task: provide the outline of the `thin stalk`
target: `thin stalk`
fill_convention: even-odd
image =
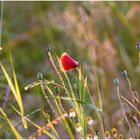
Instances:
[[[49,59],[50,62],[52,66],[59,78],[62,84],[62,85],[64,88],[68,97],[70,97],[70,96],[66,87],[63,79],[61,75],[54,62],[51,54],[50,49],[51,46],[50,45],[46,46],[48,47],[47,50],[48,55]],[[72,103],[74,102],[70,101],[71,104],[74,104]]]
[[[119,103],[120,103],[123,115],[127,123],[133,137],[135,138],[135,136],[133,132],[133,129],[132,129],[130,124],[125,114],[125,113],[124,109],[123,104],[120,97],[119,87],[117,85],[116,89],[117,87],[117,92]]]
[[[70,127],[66,119],[64,118],[63,122],[69,135],[73,140],[74,138],[74,137]],[[54,101],[58,110],[61,116],[62,114],[63,116],[63,113],[56,99],[54,97]],[[52,96],[53,94],[51,90],[48,86],[47,84],[46,87],[48,91]]]
[[[50,106],[50,107],[55,115],[56,116],[58,116],[57,112],[51,103],[49,99],[46,95],[43,85],[43,80],[41,83],[41,89],[44,96],[46,100]]]
[[[139,115],[140,117],[140,111],[129,101],[124,97],[121,95],[119,96],[125,101],[134,109],[135,109],[135,110]]]
[[[28,117],[24,116],[24,118],[34,126],[39,129],[42,129],[40,126],[30,120]],[[43,133],[50,137],[52,139],[54,139],[53,135],[47,131],[45,130],[43,130]],[[21,116],[22,115],[21,112],[20,112],[13,106],[11,107]]]
[[[31,112],[31,113],[26,115],[25,117],[27,117],[27,118],[36,113],[42,110],[40,109],[38,109]],[[13,126],[16,127],[22,123],[22,120],[20,120]]]
[[[99,103],[101,111],[103,111],[102,101],[101,94],[100,90],[99,85],[97,74],[96,68],[95,59],[93,62],[95,69],[94,67],[95,70],[94,71],[96,84],[97,88],[97,92],[99,100]],[[103,121],[104,123],[102,115],[98,112],[98,116],[101,122],[100,125],[101,125],[102,135],[104,138],[104,131],[105,133],[104,125]]]

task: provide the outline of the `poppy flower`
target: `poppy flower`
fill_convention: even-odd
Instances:
[[[65,52],[61,55],[60,60],[60,68],[63,72],[63,70],[66,71],[70,70],[77,67],[78,66],[78,62],[72,58]]]

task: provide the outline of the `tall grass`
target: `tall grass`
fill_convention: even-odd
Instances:
[[[119,139],[128,138],[140,138],[140,103],[138,91],[134,90],[136,84],[139,80],[137,76],[131,79],[135,72],[135,68],[130,58],[131,54],[135,51],[133,47],[132,51],[126,46],[135,43],[137,38],[131,34],[132,30],[131,26],[126,18],[132,15],[130,14],[125,14],[129,8],[130,5],[126,2],[126,9],[123,9],[125,6],[120,6],[114,2],[105,4],[105,3],[99,4],[95,2],[91,3],[84,2],[77,6],[76,2],[71,4],[71,9],[67,12],[57,11],[55,6],[51,9],[52,14],[47,13],[47,19],[51,15],[53,20],[52,21],[46,21],[46,11],[43,9],[41,4],[35,3],[37,11],[36,16],[41,26],[34,25],[26,32],[19,35],[14,39],[6,42],[3,51],[7,53],[8,47],[10,47],[18,50],[23,57],[24,62],[29,63],[28,67],[23,66],[24,70],[30,68],[32,70],[29,75],[23,75],[24,79],[20,80],[25,84],[26,76],[34,75],[39,68],[42,73],[37,73],[37,81],[34,81],[25,87],[26,95],[29,95],[29,92],[34,93],[33,88],[40,89],[34,92],[37,93],[39,90],[42,95],[40,104],[38,104],[36,109],[29,112],[25,108],[27,101],[23,102],[22,91],[22,86],[19,85],[15,70],[14,68],[17,61],[13,64],[12,58],[10,55],[10,66],[6,67],[1,61],[2,76],[6,79],[6,85],[9,85],[12,93],[9,98],[13,97],[16,104],[8,105],[9,109],[0,108],[0,127],[4,132],[2,137],[6,138],[13,137],[18,139],[25,138],[33,139],[42,138],[58,139],[65,138],[75,139],[77,138],[82,139],[115,138]],[[107,99],[111,94],[108,95],[107,90],[112,82],[107,74],[107,71],[103,71],[104,74],[100,75],[99,71],[104,63],[104,57],[98,61],[98,57],[104,55],[105,48],[103,48],[103,42],[108,39],[112,42],[112,46],[118,46],[118,55],[115,57],[109,55],[109,59],[115,60],[110,63],[105,63],[105,69],[109,64],[112,67],[114,61],[120,57],[121,64],[126,66],[129,72],[129,76],[126,70],[121,73],[122,78],[119,77],[114,80],[116,90],[116,94],[113,94],[113,101]],[[19,51],[16,47],[22,45],[23,42],[28,41],[29,45],[36,45],[47,39],[53,44],[58,43],[58,46],[62,46],[56,54],[51,53],[51,46],[47,46],[47,52],[49,61],[51,65],[50,73],[55,76],[48,76],[50,72],[44,70],[42,66],[38,66],[37,62],[30,64],[29,60],[30,56],[26,56],[24,51]],[[75,48],[76,56],[81,58],[81,60],[85,62],[86,52],[90,54],[94,53],[97,58],[90,57],[92,62],[85,72],[85,67],[81,65],[69,72],[61,71],[58,65],[61,63],[59,57],[60,52],[64,49],[63,45],[72,46],[69,51]],[[65,24],[59,21],[66,17],[68,21],[73,23],[76,27],[69,26],[66,31],[65,29],[59,29],[60,24],[62,24],[64,28]],[[46,53],[44,49],[37,49],[33,48],[33,56],[38,59],[38,54],[40,54],[41,59],[43,54],[38,53],[42,50]],[[76,24],[80,17],[78,11],[82,12],[82,20],[84,20],[84,25]],[[31,37],[35,34],[38,34],[41,33],[41,39],[37,39],[36,41],[32,41]],[[120,83],[123,79],[126,84],[123,88],[126,87],[125,95]],[[138,43],[137,46],[139,63],[138,68],[140,64],[140,46]],[[12,25],[6,25],[6,34]],[[43,41],[41,27],[46,30],[43,31],[45,37]],[[108,108],[119,109],[109,113]],[[83,49],[77,47],[73,47],[74,42],[74,46],[88,46]],[[113,75],[117,75],[117,66],[114,66],[115,70]],[[57,18],[52,16],[61,14],[64,16]],[[12,73],[8,73],[8,69],[11,65]],[[42,109],[47,104],[48,111]],[[111,118],[114,117],[115,122],[111,124]],[[99,7],[92,12],[94,5]],[[21,24],[17,30],[22,31]],[[135,11],[130,9],[130,13],[135,13]],[[68,45],[67,40],[71,39],[70,44]],[[93,69],[93,73],[88,69],[89,67]],[[116,108],[111,107],[115,104],[117,104]],[[109,50],[105,56],[111,53]],[[78,48],[80,52],[78,55],[77,50]],[[53,26],[49,25],[53,21]],[[7,105],[10,102],[10,101],[6,101]],[[0,41],[0,50],[1,48],[1,39]],[[48,3],[48,7],[52,7]],[[107,18],[103,16],[107,14]],[[59,25],[55,25],[54,21]],[[115,25],[119,23],[119,27]],[[62,34],[62,38],[58,37]],[[35,73],[31,72],[35,69]],[[116,115],[112,115],[115,111]],[[16,20],[19,19],[15,16]],[[135,83],[131,82],[132,79]],[[137,74],[139,74],[139,68]]]
[[[47,48],[47,54],[48,52],[50,62],[58,77],[58,81],[44,79],[42,72],[37,74],[38,81],[34,82],[31,84],[26,86],[24,90],[30,90],[35,87],[38,86],[41,88],[42,94],[45,100],[48,104],[52,113],[56,119],[51,121],[50,112],[45,115],[47,120],[47,124],[43,126],[40,126],[34,122],[29,119],[30,116],[35,114],[38,111],[31,112],[31,115],[24,115],[24,107],[19,89],[19,88],[11,56],[10,57],[10,62],[11,62],[14,81],[14,84],[6,70],[2,64],[1,65],[2,70],[14,96],[16,101],[19,106],[19,112],[12,104],[11,108],[12,107],[17,114],[21,116],[21,119],[23,123],[24,128],[28,130],[27,126],[29,122],[38,129],[28,137],[31,139],[38,138],[45,134],[49,138],[59,138],[63,137],[58,133],[60,132],[56,128],[57,125],[61,127],[65,130],[64,132],[67,138],[106,138],[119,138],[124,137],[123,134],[118,134],[118,130],[116,128],[112,128],[112,132],[108,131],[102,120],[102,114],[104,114],[105,110],[96,106],[87,84],[87,76],[82,76],[82,67],[78,66],[75,70],[74,75],[74,81],[69,78],[68,74],[65,70],[60,71],[58,66],[54,62],[52,55],[50,51],[50,45],[48,50]],[[116,97],[117,95],[120,105],[121,105],[122,115],[128,125],[130,132],[129,137],[139,138],[139,130],[136,129],[139,127],[139,119],[140,115],[139,106],[139,99],[137,91],[133,91],[131,82],[128,76],[127,71],[123,71],[122,74],[126,79],[128,83],[129,90],[132,97],[132,101],[130,101],[124,97],[120,94],[119,85],[119,80],[115,78],[114,82],[116,86],[117,92]],[[18,131],[8,118],[1,107],[1,112],[4,117],[10,126],[11,130],[14,134],[16,138],[23,138]],[[133,116],[130,111],[129,117],[124,107],[126,103],[129,110],[134,109]],[[56,60],[58,60],[58,63],[61,63],[58,56],[56,56]],[[21,125],[19,120],[16,126]],[[100,125],[96,131],[97,124],[101,124]],[[60,92],[63,92],[63,96],[60,95]],[[132,124],[135,119],[135,125]],[[43,110],[42,115],[45,114]],[[125,128],[125,122],[123,122],[124,126]],[[102,102],[101,98],[98,99]],[[65,106],[67,103],[68,107]],[[124,103],[125,100],[125,104]]]

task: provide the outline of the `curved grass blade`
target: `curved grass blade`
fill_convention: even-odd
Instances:
[[[8,83],[15,98],[20,108],[20,110],[22,114],[22,119],[24,127],[25,128],[27,128],[27,124],[26,121],[23,116],[24,116],[24,110],[21,97],[18,85],[15,72],[13,66],[12,67],[14,79],[15,85],[13,84],[11,79],[9,75],[3,65],[0,63],[0,65],[4,74],[5,77]]]

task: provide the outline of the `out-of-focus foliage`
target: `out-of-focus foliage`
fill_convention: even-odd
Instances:
[[[59,56],[65,51],[79,61],[82,67],[84,74],[88,76],[88,84],[94,99],[97,99],[94,69],[94,59],[96,64],[97,73],[102,94],[104,110],[105,112],[105,124],[109,127],[113,127],[109,125],[110,123],[118,128],[120,123],[116,123],[117,118],[119,117],[120,109],[117,102],[114,102],[116,99],[113,82],[112,83],[114,77],[119,76],[121,70],[127,69],[135,89],[139,89],[140,77],[139,73],[140,69],[138,65],[138,53],[135,47],[136,43],[139,43],[140,39],[140,2],[8,2],[4,1],[4,9],[2,35],[2,47],[3,49],[0,53],[0,57],[6,68],[11,72],[9,64],[9,50],[12,54],[15,68],[20,85],[21,90],[26,112],[29,113],[32,108],[37,108],[37,105],[44,107],[45,105],[40,96],[40,90],[36,88],[32,94],[23,90],[25,85],[29,84],[33,81],[36,81],[36,74],[41,71],[46,79],[57,79],[49,63],[44,45],[49,44],[53,46],[51,50],[53,53]],[[7,86],[1,71],[0,72],[0,88],[1,92],[0,99],[0,105],[3,105]],[[12,110],[7,108],[10,104],[14,104],[12,95],[10,93],[8,101],[5,107],[6,111],[13,115]],[[123,95],[127,97],[127,86],[124,79],[122,79],[121,87]],[[38,119],[38,123],[42,121],[38,113],[38,117],[33,119]],[[58,63],[57,58],[55,60],[57,65]],[[73,79],[73,72],[71,76]]]

